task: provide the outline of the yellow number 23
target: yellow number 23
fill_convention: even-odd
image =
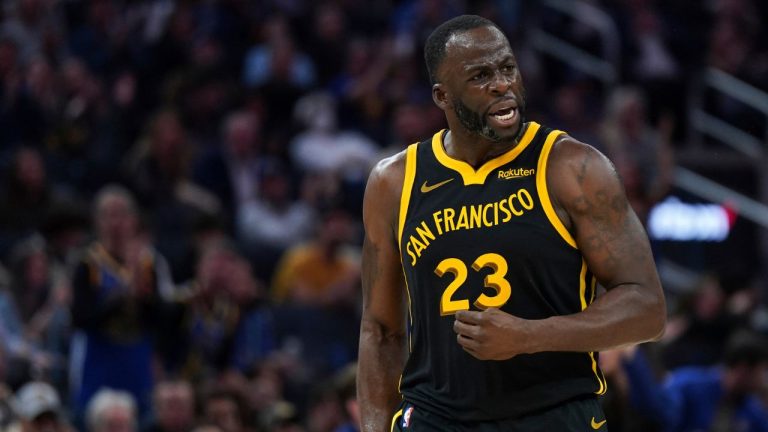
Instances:
[[[483,293],[475,300],[474,305],[482,310],[493,307],[500,307],[506,303],[511,296],[511,285],[504,277],[508,270],[508,265],[503,256],[493,253],[486,253],[477,258],[471,265],[473,270],[478,271],[487,266],[493,272],[485,277],[484,286],[496,291],[495,295],[489,296]],[[469,310],[469,299],[453,299],[453,296],[459,288],[467,279],[468,271],[466,264],[457,258],[446,258],[439,263],[435,270],[435,274],[440,277],[447,273],[453,274],[454,278],[445,290],[441,296],[440,309],[441,315],[452,315],[458,310]]]

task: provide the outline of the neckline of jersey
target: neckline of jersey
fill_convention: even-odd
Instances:
[[[516,146],[504,153],[494,158],[487,161],[476,170],[468,162],[458,159],[456,159],[448,155],[444,147],[443,139],[446,129],[443,129],[434,134],[432,140],[432,149],[435,156],[440,164],[459,173],[463,179],[464,185],[482,185],[493,170],[502,166],[514,160],[532,141],[540,127],[538,123],[530,121],[520,141]]]

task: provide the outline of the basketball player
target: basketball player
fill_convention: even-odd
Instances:
[[[645,232],[630,207],[613,166],[601,153],[563,133],[524,119],[526,102],[523,82],[508,40],[495,24],[478,16],[459,16],[439,26],[426,41],[425,52],[434,101],[445,113],[449,128],[378,164],[369,178],[364,205],[365,242],[363,257],[364,310],[361,326],[358,390],[364,431],[571,431],[608,430],[596,396],[606,392],[605,380],[597,365],[597,351],[656,339],[665,325],[665,303]],[[596,282],[608,291],[596,299]]]

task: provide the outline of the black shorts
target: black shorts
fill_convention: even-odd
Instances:
[[[402,402],[392,420],[391,431],[406,432],[517,432],[589,432],[593,431],[608,432],[608,427],[600,404],[596,398],[586,398],[566,402],[543,411],[519,418],[475,423],[469,423],[459,422],[430,413],[407,401]]]

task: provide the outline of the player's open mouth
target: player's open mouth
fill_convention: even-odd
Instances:
[[[516,107],[509,106],[498,110],[494,112],[489,115],[497,123],[501,126],[510,126],[515,123],[517,111]]]

